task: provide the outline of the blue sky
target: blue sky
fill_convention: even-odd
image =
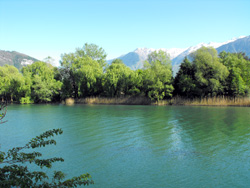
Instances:
[[[58,61],[62,53],[74,52],[76,47],[81,47],[86,43],[93,43],[104,48],[108,55],[108,59],[116,57],[134,50],[139,47],[158,48],[184,48],[195,45],[202,42],[223,42],[235,37],[250,35],[250,26],[249,22],[250,18],[250,0],[174,0],[170,1],[166,0],[126,0],[122,1],[114,0],[29,0],[0,0],[0,49],[4,50],[21,52],[41,60],[48,56],[52,57]]]

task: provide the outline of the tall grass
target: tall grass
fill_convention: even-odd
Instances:
[[[187,99],[179,97],[176,97],[172,99],[170,103],[174,105],[194,105],[211,106],[250,106],[250,97],[243,97],[233,98],[225,97],[221,96],[223,97],[214,97],[199,99]]]
[[[188,99],[180,97],[175,97],[169,100],[152,101],[148,98],[139,96],[141,97],[121,97],[117,98],[95,97],[91,97],[79,99],[74,100],[70,99],[65,103],[68,104],[78,103],[85,104],[102,104],[123,105],[174,105],[181,105],[200,106],[249,106],[250,108],[250,97],[228,98],[230,97],[214,97],[206,98],[198,99],[200,98],[194,99]]]
[[[75,101],[76,103],[89,104],[107,104],[124,105],[149,105],[151,104],[151,100],[149,98],[143,97],[127,97],[113,98],[95,97],[89,97],[87,98],[79,99]]]

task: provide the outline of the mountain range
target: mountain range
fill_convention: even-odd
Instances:
[[[120,59],[129,67],[134,70],[138,69],[143,67],[143,63],[151,52],[161,50],[167,52],[170,56],[171,61],[172,59],[172,64],[174,75],[178,70],[180,65],[184,58],[190,54],[203,46],[207,47],[210,46],[215,48],[219,53],[223,51],[234,53],[240,52],[244,52],[248,56],[250,57],[250,36],[243,36],[241,37],[235,38],[225,42],[219,43],[215,42],[205,43],[201,43],[197,45],[186,48],[172,48],[168,49],[164,48],[157,49],[149,48],[138,48],[132,52],[126,54],[116,58],[115,59]],[[13,65],[20,70],[22,66],[29,65],[38,60],[34,58],[24,54],[14,51],[8,51],[0,50],[0,66],[3,66],[5,64]],[[110,59],[112,60],[107,60],[108,63],[111,63],[114,59]]]
[[[130,52],[115,59],[120,59],[128,66],[133,70],[138,69],[143,67],[143,63],[151,52],[161,50],[166,52],[170,55],[170,59],[172,60],[173,71],[175,74],[178,70],[181,63],[184,58],[190,54],[203,46],[207,47],[210,46],[215,48],[218,52],[219,53],[223,51],[234,53],[240,52],[244,52],[246,55],[250,57],[250,36],[240,36],[242,37],[232,39],[228,41],[220,43],[215,42],[205,43],[201,43],[195,46],[194,46],[187,48],[182,49],[180,48],[173,48],[169,49],[163,48],[158,49],[148,48],[138,48],[132,52]],[[107,61],[111,63],[113,59]]]
[[[38,60],[34,58],[24,54],[14,51],[8,51],[0,50],[0,66],[2,66],[6,64],[15,66],[17,68],[20,70],[22,67],[23,66],[31,64],[36,61],[38,61]]]

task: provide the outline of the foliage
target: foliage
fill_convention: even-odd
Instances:
[[[7,109],[7,103],[5,102],[6,103],[1,103],[0,108],[0,124],[2,124],[6,122],[7,121],[3,121],[3,119],[6,115]]]
[[[12,101],[15,100],[19,100],[20,96],[21,91],[22,93],[24,83],[24,79],[20,73],[19,73],[18,69],[13,66],[8,65],[4,65],[6,66],[0,67],[0,96],[3,98],[5,98]]]
[[[95,60],[99,63],[101,67],[105,67],[106,63],[105,64],[107,55],[103,48],[100,47],[94,44],[91,44],[85,43],[83,47],[84,48],[78,48],[77,47],[76,52],[75,54],[80,57],[84,57],[84,56],[86,57],[87,56],[93,59],[94,60]]]
[[[186,58],[185,58],[175,79],[174,85],[176,90],[175,93],[181,96],[185,96],[189,98],[200,97],[206,97],[210,96],[211,97],[224,94],[224,89],[225,81],[229,73],[226,66],[221,63],[218,57],[217,52],[214,48],[208,47],[209,48],[203,47],[191,54],[192,63]]]
[[[195,78],[197,82],[197,87],[201,89],[199,94],[203,97],[208,96],[215,96],[223,93],[223,86],[224,82],[228,75],[228,71],[226,67],[221,63],[220,63],[217,52],[214,48],[210,47],[206,48],[207,47],[202,47],[192,54],[194,70],[195,72]]]
[[[99,64],[99,63],[88,56],[84,57],[81,57],[77,58],[74,64],[73,63],[70,69],[74,78],[75,78],[75,83],[79,89],[79,95],[80,97],[93,96],[100,94],[101,84],[102,69]]]
[[[171,68],[171,62],[169,54],[168,54],[164,51],[160,50],[157,52],[158,51],[154,51],[148,55],[148,57],[147,62],[144,64],[144,67],[148,65],[146,65],[145,64],[147,64],[148,62],[149,66],[154,64],[158,62],[160,62],[162,66],[163,65],[164,65],[168,67],[169,68]]]
[[[147,96],[152,100],[156,100],[158,101],[172,96],[172,93],[174,89],[172,85],[172,74],[171,63],[169,55],[167,53],[160,50],[159,52],[153,52],[148,56],[148,60],[144,62],[143,79],[143,89]]]
[[[102,48],[94,44],[86,44],[81,48],[77,48],[74,53],[63,54],[61,57],[61,66],[58,68],[52,66],[53,60],[50,56],[44,60],[50,63],[37,62],[22,68],[22,74],[12,66],[8,66],[0,67],[0,97],[5,98],[9,101],[16,101],[22,103],[37,103],[63,100],[67,98],[106,97],[128,97],[132,96],[139,97],[146,97],[154,101],[172,98],[172,94],[187,98],[205,98],[225,95],[231,97],[241,97],[250,95],[250,58],[243,53],[229,53],[223,52],[218,55],[216,49],[209,47],[202,47],[184,59],[175,78],[173,78],[172,73],[171,61],[169,55],[165,52],[161,50],[152,52],[144,63],[144,68],[137,70],[132,70],[128,67],[119,59],[114,60],[110,65],[106,65],[106,53]]]
[[[200,93],[199,88],[196,87],[197,83],[196,84],[195,73],[194,68],[190,61],[189,61],[187,57],[185,57],[176,76],[174,80],[174,86],[175,90],[174,91],[174,95],[178,95],[187,98],[191,98],[198,97],[197,94]]]
[[[60,74],[61,72],[61,81],[63,82],[62,93],[63,91],[62,98],[74,97],[75,98],[93,95],[98,95],[102,91],[102,87],[100,82],[104,67],[105,67],[106,57],[107,55],[103,49],[94,44],[88,44],[86,43],[83,48],[77,48],[75,53],[63,54],[62,56]]]
[[[29,97],[21,97],[20,101],[18,101],[22,104],[31,104],[35,102],[30,98],[32,97],[27,96]]]
[[[122,95],[126,95],[128,92],[130,88],[130,84],[132,72],[132,70],[127,67],[120,59],[115,59],[107,69],[103,79],[104,92],[106,96],[111,97],[119,97]]]
[[[28,67],[23,67],[22,72],[24,76],[27,80],[30,79],[32,84],[31,87],[31,98],[36,102],[49,102],[53,100],[54,95],[58,94],[61,88],[62,83],[61,82],[54,79],[54,72],[53,68],[54,67],[49,64],[42,62],[36,62],[31,65],[26,66]]]
[[[227,68],[229,72],[229,76],[227,78],[226,83],[225,94],[231,96],[236,97],[249,95],[250,93],[250,61],[248,57],[241,53],[231,53],[221,52],[219,55],[221,59],[221,61]]]

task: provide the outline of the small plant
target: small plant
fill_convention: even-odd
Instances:
[[[56,141],[50,138],[55,135],[59,135],[63,133],[62,129],[54,129],[45,132],[42,134],[32,139],[25,145],[21,147],[16,147],[5,152],[0,151],[0,187],[8,188],[15,187],[24,187],[47,188],[57,188],[76,187],[80,185],[89,185],[94,183],[91,177],[88,173],[63,181],[65,177],[64,173],[60,171],[55,171],[52,179],[49,178],[45,172],[41,171],[30,171],[26,164],[33,164],[41,168],[45,167],[47,168],[51,168],[54,162],[63,162],[64,159],[57,157],[46,159],[41,159],[42,153],[34,151],[31,151],[36,148],[43,147],[50,145],[56,145]],[[0,116],[1,123],[6,114],[7,108],[7,104],[2,104],[0,108],[1,114],[1,118]]]

